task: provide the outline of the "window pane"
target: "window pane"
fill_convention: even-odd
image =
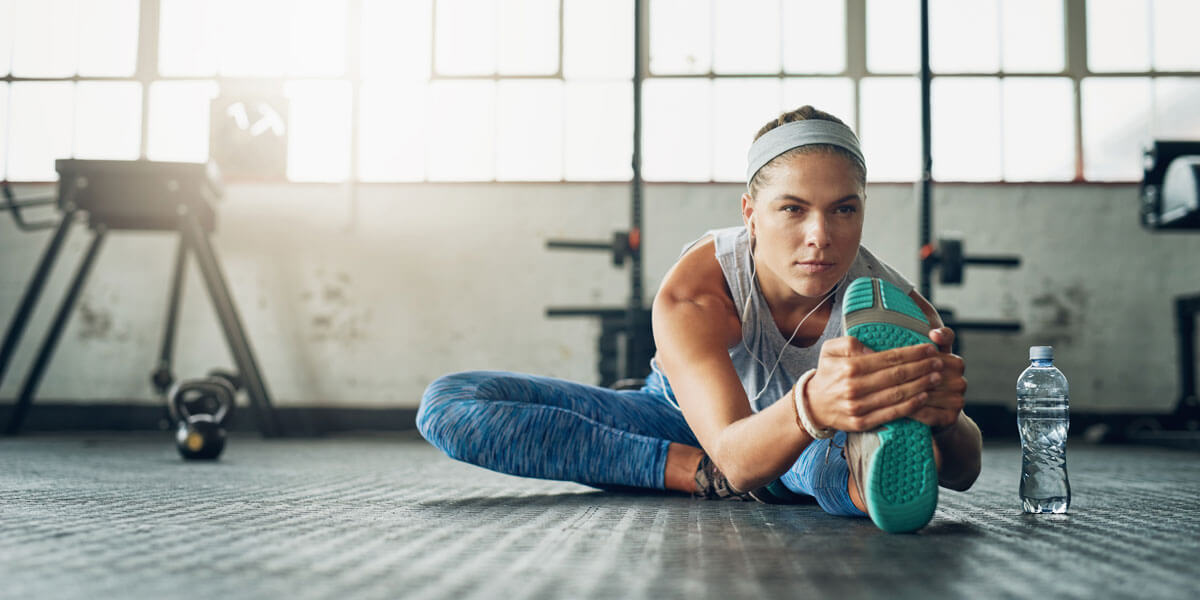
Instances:
[[[290,3],[286,0],[221,0],[217,44],[220,61],[220,74],[228,76],[282,76],[287,65],[290,42]]]
[[[863,78],[860,85],[860,135],[870,181],[916,181],[920,172],[921,137],[920,114],[920,85],[917,79],[891,77],[887,78]]]
[[[1176,139],[1200,139],[1200,78],[1183,78],[1157,78],[1154,83],[1155,101],[1153,137]]]
[[[711,177],[710,159],[711,139],[710,127],[712,122],[710,101],[711,85],[709,79],[649,79],[644,83],[643,100],[643,153],[644,157],[643,176],[648,181],[709,181]]]
[[[12,75],[20,77],[67,77],[76,74],[78,53],[78,0],[17,0],[13,21],[15,25],[12,55]]]
[[[1074,98],[1073,81],[1065,78],[1005,78],[1003,82],[1004,114],[1004,179],[1011,181],[1070,181],[1075,177]]]
[[[634,61],[633,44],[634,9],[632,0],[565,0],[564,5],[563,71],[566,78],[592,78],[625,79],[632,78]]]
[[[498,69],[500,74],[511,75],[552,75],[558,73],[559,41],[559,0],[501,0],[499,26],[499,46]]]
[[[1200,21],[1200,4],[1194,0],[1154,0],[1154,57],[1155,69],[1163,71],[1200,71],[1200,43],[1197,42],[1196,29]]]
[[[437,0],[436,17],[436,72],[445,75],[481,75],[494,74],[497,66],[496,53],[497,47],[496,0]]]
[[[779,0],[715,0],[713,26],[714,30],[713,71],[719,73],[778,73],[781,68],[779,9]]]
[[[783,103],[781,111],[791,111],[806,105],[810,105],[839,118],[851,128],[857,131],[854,98],[854,83],[851,79],[837,78],[785,78],[783,84]]]
[[[713,82],[713,130],[712,149],[713,179],[719,181],[744,182],[747,165],[747,152],[758,130],[768,121],[777,117],[781,111],[781,93],[780,80],[773,78],[746,78],[742,79],[718,79]]]
[[[288,138],[288,178],[293,181],[340,181],[346,179],[349,172],[351,90],[348,81],[297,81],[285,83],[284,90],[289,101]]]
[[[782,8],[783,38],[782,42],[783,70],[788,73],[842,73],[846,67],[846,47],[845,0],[783,0]]]
[[[147,155],[150,160],[192,162],[205,162],[209,157],[211,100],[217,96],[218,86],[212,81],[159,81],[151,84],[150,89],[149,125]]]
[[[437,135],[431,135],[428,141],[428,175],[430,180],[445,181],[470,181],[489,180],[493,178],[495,152],[494,136],[495,118],[494,83],[490,81],[436,81],[431,86],[432,122],[438,124]]]
[[[931,98],[932,124],[932,160],[933,176],[936,180],[951,181],[997,181],[1002,178],[1001,111],[999,78],[956,77],[952,78],[936,78],[932,81]],[[912,120],[919,121],[919,110]]]
[[[53,165],[56,159],[71,157],[74,110],[72,105],[74,93],[73,84],[68,82],[28,82],[11,84],[11,102],[9,111],[8,178],[17,181],[52,181],[58,179]]]
[[[557,181],[563,178],[562,162],[563,150],[563,109],[562,82],[557,80],[538,81],[502,81],[497,84],[496,180]]]
[[[1141,149],[1150,134],[1151,114],[1151,84],[1149,78],[1088,78],[1081,81],[1082,130],[1085,178],[1091,180],[1139,180],[1142,175],[1142,162]]]
[[[361,87],[359,138],[359,177],[366,181],[422,181],[425,177],[425,147],[428,85],[424,83],[368,82]]]
[[[931,0],[929,4],[930,26],[930,61],[932,71],[942,73],[993,73],[999,71],[999,26],[997,0]]]
[[[1001,9],[1003,22],[1002,27],[1003,70],[1011,72],[1061,72],[1065,66],[1065,54],[1063,8],[1062,2],[1048,2],[1044,0],[1002,0]]]
[[[138,0],[83,0],[79,4],[81,26],[79,32],[79,74],[83,76],[131,76],[135,73],[138,41],[139,9]]]
[[[430,72],[432,24],[432,4],[430,0],[412,0],[401,2],[390,0],[366,0],[363,7],[362,26],[362,72],[365,78],[392,77],[421,80],[427,79]]]
[[[918,0],[868,0],[866,5],[867,63],[868,71],[879,73],[914,73],[920,69],[920,16]]]
[[[6,154],[6,150],[8,146],[8,111],[9,91],[7,82],[0,82],[0,180],[6,179],[6,167],[7,163]]]
[[[569,180],[629,180],[632,176],[631,164],[633,119],[632,84],[628,82],[569,82],[565,86],[565,177]]]
[[[710,0],[652,0],[650,7],[650,73],[655,74],[701,74],[709,72],[711,65],[711,32],[710,27],[711,11]]]
[[[161,0],[158,58],[160,74],[166,76],[210,76],[215,74],[217,66],[216,37],[220,22],[220,4],[203,0]]]
[[[289,6],[293,12],[289,64],[289,73],[295,76],[341,76],[345,71],[345,59],[347,16],[347,0],[294,0]]]
[[[1088,67],[1091,72],[1144,71],[1150,69],[1149,40],[1149,17],[1148,0],[1087,0],[1086,15]]]
[[[76,87],[75,110],[74,156],[83,159],[123,159],[130,160],[138,158],[141,140],[141,84],[134,82],[79,82]]]
[[[15,0],[0,0],[0,76],[8,75],[10,71],[12,55],[13,35],[13,21],[15,14]],[[2,160],[0,163],[0,172],[2,172],[3,166]]]

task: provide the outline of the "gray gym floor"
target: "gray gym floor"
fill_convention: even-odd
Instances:
[[[1074,497],[1069,516],[1022,516],[1016,494],[1020,458],[1015,444],[988,444],[982,479],[967,493],[944,492],[935,520],[918,534],[888,535],[867,521],[826,516],[816,505],[786,506],[696,501],[681,495],[608,493],[573,484],[524,479],[492,473],[444,457],[413,433],[368,437],[263,441],[249,434],[235,436],[219,464],[183,464],[165,434],[30,436],[0,440],[0,598],[592,598],[762,598],[805,597],[1034,598],[1195,597],[1200,584],[1200,453],[1143,447],[1095,447],[1073,439],[1068,454]]]

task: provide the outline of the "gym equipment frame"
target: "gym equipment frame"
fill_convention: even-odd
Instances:
[[[611,243],[573,240],[547,240],[547,248],[553,250],[573,250],[611,252],[613,267],[622,267],[629,259],[630,293],[625,307],[553,307],[546,310],[547,317],[593,317],[601,320],[601,333],[598,339],[598,365],[599,385],[621,389],[640,387],[643,378],[649,374],[649,363],[656,351],[651,326],[651,310],[643,303],[643,262],[641,253],[643,233],[642,123],[642,83],[645,79],[646,31],[648,16],[645,0],[634,0],[633,134],[632,173],[630,184],[630,227],[628,231],[615,232]]]
[[[1139,221],[1144,228],[1155,233],[1193,233],[1200,228],[1200,140],[1151,140],[1143,146],[1143,177],[1139,187]],[[1190,431],[1194,435],[1200,422],[1200,402],[1197,397],[1196,352],[1196,319],[1200,314],[1200,294],[1187,294],[1174,297],[1174,321],[1176,333],[1178,362],[1177,371],[1181,390],[1175,412],[1159,419],[1159,426]]]
[[[57,203],[62,215],[24,293],[0,348],[0,384],[8,367],[70,229],[79,216],[85,215],[93,236],[63,298],[12,409],[5,433],[12,436],[19,432],[66,325],[109,230],[174,231],[180,235],[159,364],[151,379],[161,395],[172,382],[170,366],[185,263],[188,252],[194,253],[211,300],[263,436],[274,437],[281,433],[268,391],[209,237],[215,229],[216,217],[212,204],[224,194],[216,164],[157,162],[144,160],[124,161],[63,159],[55,161],[59,179]]]

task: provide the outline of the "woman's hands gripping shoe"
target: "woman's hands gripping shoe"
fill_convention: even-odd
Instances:
[[[952,426],[957,422],[965,404],[965,395],[967,388],[967,380],[964,375],[965,368],[964,359],[950,352],[956,335],[949,327],[941,327],[930,331],[930,338],[938,345],[939,353],[938,358],[942,361],[941,380],[929,393],[929,398],[923,406],[911,415],[913,419],[931,426],[935,431]]]
[[[844,336],[827,341],[822,347],[816,372],[801,392],[806,395],[808,409],[815,426],[850,432],[868,431],[885,423],[904,417],[918,418],[918,413],[928,408],[924,417],[941,422],[945,417],[945,407],[952,406],[954,401],[949,389],[942,389],[947,379],[945,372],[947,366],[946,355],[929,343],[874,352],[852,336]],[[961,358],[958,367],[961,380]]]

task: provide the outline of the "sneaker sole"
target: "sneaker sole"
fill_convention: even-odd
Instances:
[[[870,459],[863,484],[869,515],[880,529],[893,533],[914,531],[924,526],[932,519],[938,501],[938,483],[929,427],[915,420],[904,418],[886,424],[876,431],[880,445]],[[843,321],[846,333],[876,351],[932,342],[921,330],[928,331],[930,325],[917,304],[898,287],[877,278],[860,278],[852,282],[846,292],[843,310]]]

